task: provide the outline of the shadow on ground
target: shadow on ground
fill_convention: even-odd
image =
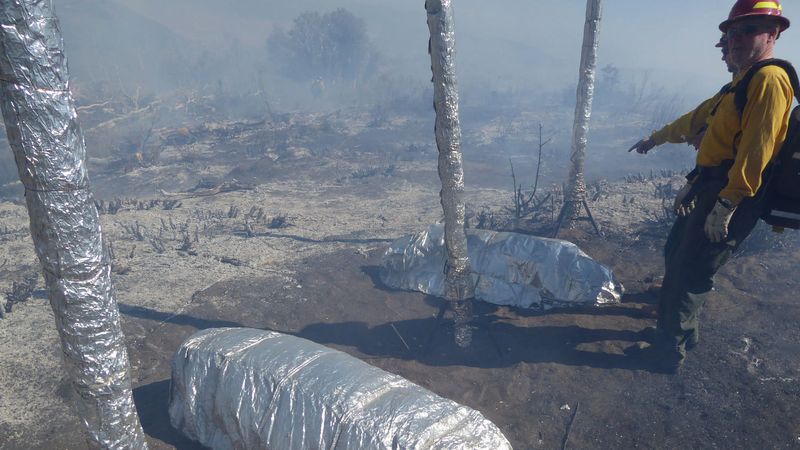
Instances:
[[[644,370],[660,373],[661,369],[645,361],[618,353],[580,349],[585,344],[595,344],[600,348],[604,342],[621,342],[633,345],[644,340],[638,331],[582,327],[572,324],[558,326],[534,324],[524,319],[533,318],[545,319],[555,315],[573,315],[603,317],[620,316],[636,319],[652,319],[652,310],[640,306],[656,302],[653,293],[646,292],[624,296],[621,305],[587,306],[541,310],[497,306],[481,301],[474,301],[473,342],[469,348],[463,349],[454,344],[452,321],[443,314],[447,307],[445,300],[431,296],[424,296],[425,303],[439,310],[437,317],[393,321],[371,327],[364,322],[326,323],[311,324],[299,331],[298,335],[322,344],[331,344],[352,347],[370,357],[413,359],[427,365],[437,366],[464,365],[483,368],[512,366],[519,363],[552,363],[608,369]],[[380,278],[380,265],[362,265],[359,270],[370,279],[374,289],[386,292],[398,292],[383,283]],[[392,341],[395,345],[384,345]]]
[[[584,328],[577,326],[519,326],[493,314],[479,314],[473,320],[473,343],[467,348],[461,348],[455,345],[451,321],[447,317],[403,320],[370,327],[365,322],[317,323],[304,327],[296,335],[321,344],[352,347],[368,357],[414,360],[429,366],[450,366],[455,365],[482,368],[510,367],[520,363],[551,363],[607,369],[612,368],[661,372],[647,362],[620,354],[580,349],[581,344],[598,344],[608,341],[624,341],[632,345],[643,340],[641,334],[635,331]]]
[[[173,447],[178,450],[201,450],[205,447],[185,437],[171,425],[168,412],[170,395],[170,380],[166,379],[137,387],[133,391],[134,400],[144,430],[147,435]]]

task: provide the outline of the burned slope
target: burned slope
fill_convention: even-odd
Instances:
[[[796,439],[797,332],[791,325],[800,312],[792,297],[798,281],[780,275],[797,269],[797,250],[789,244],[779,248],[767,229],[756,232],[751,246],[719,275],[719,287],[704,316],[703,341],[679,375],[666,375],[623,354],[623,348],[642,339],[638,331],[653,323],[654,295],[649,289],[660,274],[660,249],[668,220],[647,219],[646,211],[656,216],[662,203],[654,187],[680,179],[640,179],[604,184],[592,206],[606,234],[601,240],[585,227],[564,233],[597,259],[611,266],[629,290],[622,304],[603,308],[533,311],[477,304],[475,344],[466,350],[454,346],[448,323],[436,320],[442,301],[416,293],[391,291],[376,276],[382,252],[392,237],[417,231],[441,215],[436,191],[393,177],[374,176],[339,184],[265,181],[255,189],[185,197],[167,210],[163,199],[148,210],[126,202],[113,214],[104,214],[104,229],[113,249],[115,285],[134,367],[135,395],[152,448],[186,447],[179,434],[165,423],[170,357],[181,341],[196,330],[215,326],[245,326],[291,333],[342,350],[478,410],[497,423],[517,448],[557,448],[566,438],[573,447],[668,447],[677,446],[743,448],[792,446]],[[66,399],[60,396],[60,370],[49,310],[42,296],[34,296],[0,321],[5,346],[0,370],[11,384],[2,397],[3,448],[68,446],[79,442]],[[27,236],[10,233],[4,242],[5,280],[24,277],[21,263],[33,254]],[[474,190],[466,195],[471,202],[507,204],[507,193]],[[3,204],[10,230],[24,229],[25,214],[19,206]],[[283,222],[272,223],[277,210],[286,214]],[[382,196],[364,194],[382,188]]]
[[[498,425],[517,448],[554,448],[566,441],[573,447],[709,447],[744,448],[793,446],[797,438],[797,331],[791,326],[800,313],[794,299],[798,281],[783,275],[798,270],[794,233],[781,237],[759,228],[743,251],[718,275],[718,290],[704,313],[702,345],[690,355],[683,373],[673,377],[623,355],[624,348],[642,339],[638,331],[654,322],[654,285],[661,273],[661,247],[672,218],[666,210],[682,177],[662,171],[589,184],[589,204],[605,235],[597,237],[586,223],[561,235],[578,243],[590,255],[611,267],[628,290],[622,304],[601,308],[536,311],[477,305],[475,344],[465,351],[454,346],[448,323],[436,321],[442,302],[417,293],[390,291],[376,277],[382,252],[394,237],[417,232],[442,218],[429,122],[399,115],[382,120],[352,111],[328,115],[292,114],[267,118],[221,118],[207,112],[222,100],[212,96],[181,103],[187,122],[152,124],[148,110],[98,111],[89,126],[94,138],[118,143],[90,159],[105,234],[112,257],[115,288],[133,364],[136,400],[152,448],[191,447],[166,421],[169,361],[180,342],[198,329],[222,326],[246,326],[290,333],[335,347],[481,411]],[[45,293],[34,290],[28,301],[16,303],[0,322],[0,373],[5,382],[0,399],[0,448],[80,447],[82,441],[63,386],[57,339]],[[508,173],[468,170],[466,200],[472,207],[471,226],[478,224],[480,212],[495,216],[494,226],[525,232],[548,232],[560,205],[559,189],[544,184],[537,198],[551,197],[521,217],[515,217]],[[24,207],[8,201],[0,203],[0,292],[12,291],[36,267]],[[126,131],[152,134],[148,139],[114,140]],[[500,160],[505,152],[482,155],[487,165],[492,156]]]

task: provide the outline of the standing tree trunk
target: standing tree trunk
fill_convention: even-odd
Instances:
[[[471,274],[465,231],[465,206],[463,201],[464,179],[461,149],[461,131],[459,119],[457,80],[455,70],[455,40],[451,0],[427,0],[425,6],[428,16],[427,20],[430,33],[429,50],[432,65],[434,92],[434,108],[436,113],[435,132],[437,147],[439,152],[438,171],[442,186],[440,196],[445,218],[445,242],[447,250],[446,275],[444,295],[446,300],[450,301],[454,312],[454,331],[456,345],[467,348],[471,342],[471,329],[469,324],[472,318],[471,304],[475,289]]]
[[[35,249],[42,266],[61,342],[65,367],[74,389],[77,409],[88,433],[90,446],[111,449],[146,449],[147,445],[132,398],[128,358],[116,303],[113,298],[109,262],[103,247],[99,217],[89,185],[85,164],[85,148],[68,82],[69,78],[61,34],[53,11],[52,0],[0,0],[0,100],[9,142],[13,151],[25,193]]]
[[[578,217],[580,208],[585,200],[586,189],[584,175],[584,161],[593,96],[598,43],[599,28],[601,17],[601,0],[587,0],[585,25],[584,30],[576,104],[571,149],[571,162],[567,187],[564,198],[564,204],[562,214],[563,220],[570,221]]]

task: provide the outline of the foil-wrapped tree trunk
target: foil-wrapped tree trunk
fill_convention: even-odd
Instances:
[[[103,246],[99,217],[89,186],[85,163],[85,148],[69,86],[69,78],[61,35],[51,0],[0,0],[0,100],[7,133],[25,192],[35,250],[42,266],[61,342],[64,362],[71,383],[78,412],[88,433],[90,447],[117,449],[142,449],[147,447],[132,398],[128,358],[116,303],[113,298],[110,277],[110,265]]]
[[[429,51],[431,57],[434,91],[434,108],[436,113],[435,132],[437,147],[439,152],[438,171],[442,186],[440,196],[445,218],[445,241],[447,252],[445,291],[445,299],[451,302],[454,313],[454,329],[456,345],[467,348],[471,342],[471,310],[474,287],[467,250],[467,243],[464,230],[465,220],[465,206],[463,201],[464,179],[461,148],[461,130],[460,126],[457,81],[455,70],[455,38],[451,0],[426,0],[427,21],[430,32]]]
[[[580,208],[585,200],[586,188],[584,174],[584,159],[588,136],[589,123],[592,109],[598,42],[599,28],[601,17],[601,0],[587,0],[586,15],[582,48],[576,106],[574,116],[573,133],[571,147],[570,167],[566,191],[564,197],[565,201],[561,215],[564,220],[569,221],[579,216]]]

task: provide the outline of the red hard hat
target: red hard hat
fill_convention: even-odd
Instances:
[[[747,17],[756,16],[771,16],[775,18],[781,27],[781,31],[786,30],[790,25],[790,21],[782,15],[782,6],[779,0],[770,1],[748,0],[737,0],[730,12],[727,20],[722,22],[719,26],[720,31],[726,32],[729,26],[734,22]]]

